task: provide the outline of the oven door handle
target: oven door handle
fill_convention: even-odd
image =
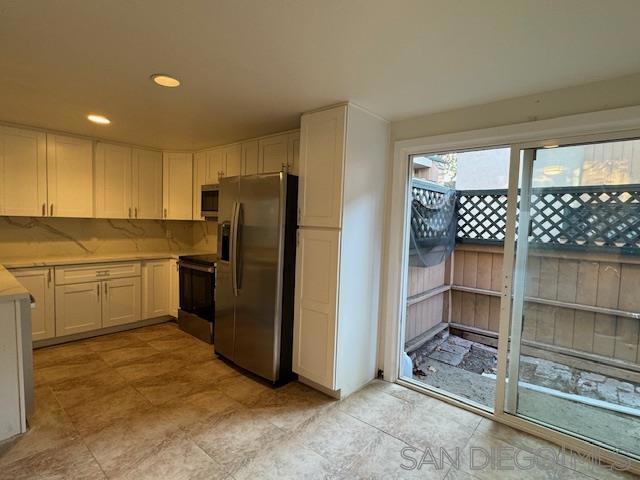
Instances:
[[[182,261],[179,261],[178,263],[180,267],[194,270],[209,273],[215,273],[215,267],[207,267],[195,264]]]

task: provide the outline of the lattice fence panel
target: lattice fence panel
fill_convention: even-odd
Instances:
[[[458,191],[457,212],[457,223],[458,227],[456,237],[460,241],[491,243],[504,243],[505,236],[507,203],[507,190],[491,190],[489,191]]]
[[[540,247],[562,247],[580,249],[594,248],[619,249],[636,251],[640,250],[640,184],[597,187],[557,187],[532,190],[531,206],[530,243]],[[507,190],[489,190],[485,191],[458,191],[457,213],[458,217],[457,241],[463,243],[503,243],[505,238],[507,198]]]
[[[418,202],[422,205],[433,210],[434,215],[429,218],[429,222],[425,222],[423,216],[412,214],[411,219],[411,227],[417,240],[428,242],[431,241],[436,241],[445,236],[447,232],[446,227],[448,218],[441,208],[442,203],[445,195],[449,189],[434,183],[417,179],[413,179],[411,198],[413,202]]]

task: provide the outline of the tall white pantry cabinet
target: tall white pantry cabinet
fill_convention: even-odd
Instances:
[[[293,368],[302,381],[343,399],[375,377],[383,234],[385,187],[389,140],[389,125],[387,121],[353,104],[345,104],[302,115],[299,159],[298,239],[296,274]]]

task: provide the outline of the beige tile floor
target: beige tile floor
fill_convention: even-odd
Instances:
[[[0,445],[0,479],[98,479],[102,478],[161,479],[264,479],[363,478],[374,479],[427,478],[440,479],[547,478],[551,479],[632,478],[627,474],[592,468],[586,461],[566,467],[553,460],[556,447],[419,393],[378,380],[339,403],[296,382],[274,389],[243,375],[213,355],[210,347],[180,332],[173,323],[168,323],[40,350],[34,352],[37,410],[28,434]],[[470,469],[470,447],[521,454],[521,464],[534,466],[525,470],[511,470],[512,462],[501,468]],[[438,466],[425,464],[419,469],[402,469],[413,464],[400,454],[406,448],[405,455],[417,459],[427,451],[435,454]],[[462,454],[459,468],[438,461],[441,446],[452,455],[457,447]]]

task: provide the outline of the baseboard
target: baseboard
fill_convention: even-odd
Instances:
[[[138,328],[167,322],[168,321],[175,321],[175,318],[171,316],[163,316],[154,318],[147,319],[127,324],[109,327],[75,334],[61,337],[56,337],[44,340],[34,341],[32,345],[34,349],[52,346],[70,342],[104,335]]]
[[[333,390],[323,386],[317,383],[302,376],[298,376],[298,381],[308,386],[325,394],[326,395],[339,400],[342,399],[341,390]]]

